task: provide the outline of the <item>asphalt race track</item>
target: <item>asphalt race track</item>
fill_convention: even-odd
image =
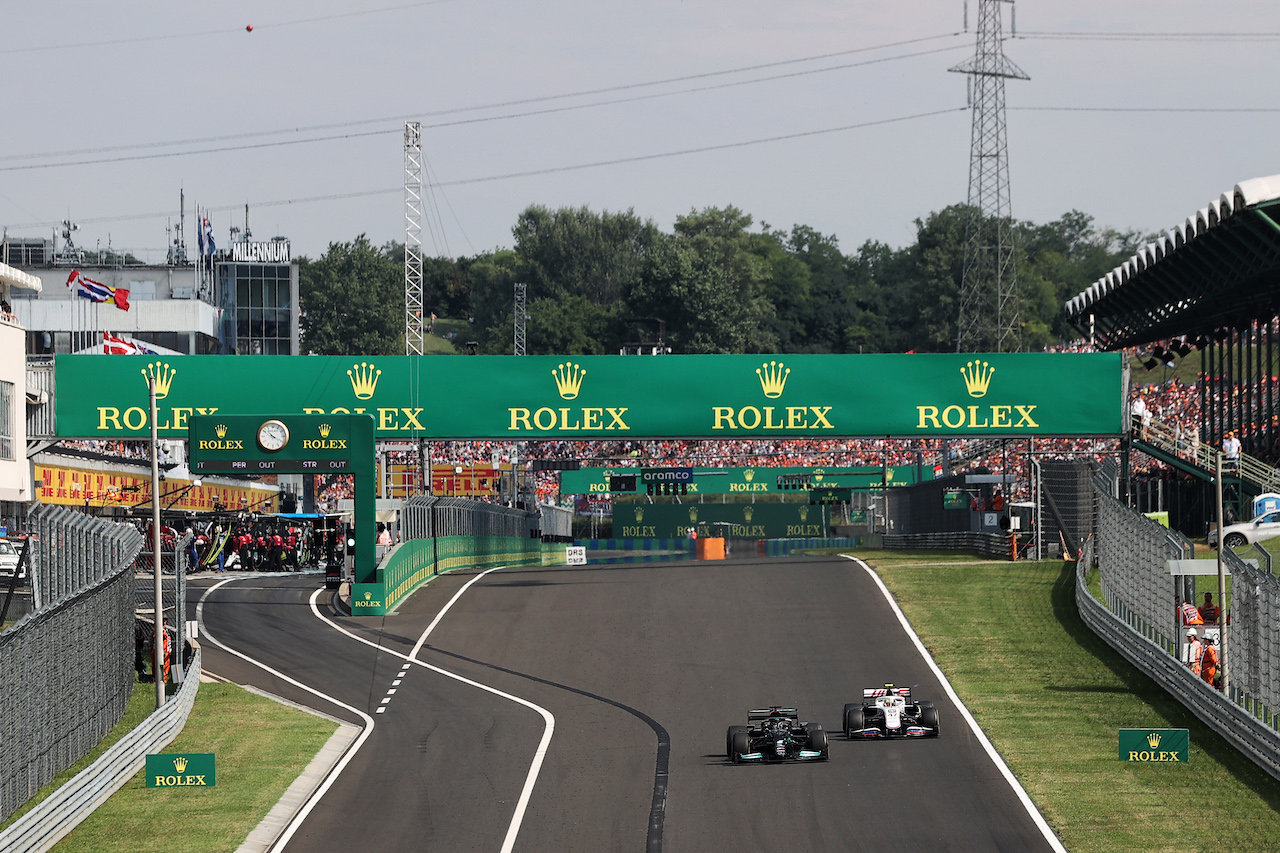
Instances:
[[[538,705],[554,716],[554,730],[514,840],[515,851],[777,851],[880,850],[1034,851],[1053,850],[936,680],[869,575],[847,559],[783,559],[504,569],[484,574],[459,597],[426,639],[416,660]],[[282,578],[245,577],[220,587],[205,598],[202,627],[215,639],[370,716],[375,729],[289,841],[288,851],[501,851],[546,726],[534,708],[406,661],[422,633],[474,573],[458,573],[434,579],[391,617],[336,617],[324,591],[317,599],[323,616],[376,645],[361,643],[316,616],[308,602],[320,582],[314,575]],[[726,726],[745,722],[748,707],[789,704],[831,732],[829,762],[732,766],[723,756]],[[938,705],[943,736],[935,740],[847,742],[840,733],[842,706],[889,680]],[[257,686],[359,725],[362,718],[206,643],[205,667],[222,677]]]

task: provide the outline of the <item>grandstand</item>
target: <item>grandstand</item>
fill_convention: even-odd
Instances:
[[[1225,482],[1235,512],[1248,496],[1280,487],[1275,467],[1280,460],[1280,289],[1280,183],[1279,175],[1243,181],[1193,214],[1066,303],[1065,318],[1086,335],[1090,347],[1105,351],[1132,350],[1149,371],[1199,353],[1200,367],[1194,387],[1175,382],[1150,392],[1154,402],[1144,400],[1150,416],[1136,419],[1135,432],[1123,443],[1125,458],[1134,449],[1202,485],[1178,486],[1183,493],[1203,492],[1212,479],[1217,453],[1228,433],[1237,435],[1243,448],[1239,466],[1232,465]],[[1184,531],[1202,533],[1203,513],[1183,513]],[[1188,501],[1203,507],[1203,498]]]

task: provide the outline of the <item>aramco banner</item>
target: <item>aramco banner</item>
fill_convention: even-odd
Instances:
[[[868,436],[917,437],[950,436],[1115,435],[1122,431],[1125,393],[1123,362],[1120,353],[1016,353],[1008,354],[810,355],[532,356],[171,356],[58,355],[55,368],[58,437],[148,437],[148,381],[155,377],[161,436],[184,437],[193,414],[372,414],[379,438],[508,439],[762,438]]]

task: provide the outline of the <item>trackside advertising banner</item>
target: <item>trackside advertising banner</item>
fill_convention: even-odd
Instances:
[[[183,438],[194,414],[371,414],[378,438],[501,439],[520,440],[575,439],[894,436],[899,437],[971,436],[1116,435],[1122,432],[1125,390],[1122,356],[1117,353],[1064,354],[1019,353],[1011,354],[605,356],[385,356],[137,356],[57,355],[55,371],[58,437],[147,437],[148,433],[148,378],[156,377],[160,435]]]

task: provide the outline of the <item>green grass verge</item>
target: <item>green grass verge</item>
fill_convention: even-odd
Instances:
[[[873,564],[947,677],[1070,851],[1077,853],[1128,851],[1280,851],[1280,784],[1227,744],[1081,623],[1074,601],[1074,564],[1058,562],[988,562],[948,553],[913,557],[893,550],[855,553]],[[1117,729],[1124,727],[1177,727],[1190,729],[1190,762],[1186,765],[1126,763],[1117,760]],[[944,737],[966,737],[960,720],[943,720]]]
[[[293,709],[247,691],[233,684],[201,684],[194,707],[181,734],[164,752],[215,752],[217,783],[214,788],[146,789],[144,772],[140,772],[55,847],[58,852],[133,853],[150,845],[143,839],[154,838],[159,830],[168,840],[158,846],[194,853],[222,853],[236,849],[279,799],[336,729],[335,723]],[[133,720],[133,726],[154,709],[154,685],[140,685],[125,721],[112,734],[113,741],[128,731],[134,705],[140,705],[141,716]]]

